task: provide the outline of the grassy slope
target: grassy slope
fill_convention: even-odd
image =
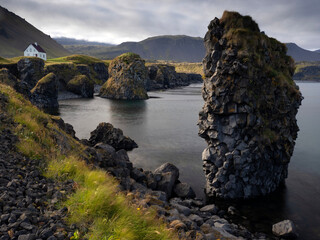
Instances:
[[[172,233],[167,230],[164,225],[155,219],[154,213],[131,205],[125,198],[125,196],[117,191],[117,182],[103,171],[95,169],[85,164],[80,155],[85,146],[77,142],[64,132],[58,128],[56,124],[52,121],[52,117],[42,112],[32,105],[19,94],[6,85],[0,84],[0,92],[9,97],[9,103],[5,109],[0,109],[13,118],[16,124],[15,126],[5,126],[3,123],[0,128],[9,127],[19,138],[17,149],[27,157],[42,160],[46,167],[43,170],[45,175],[58,181],[61,180],[72,179],[76,182],[75,187],[75,192],[71,195],[67,201],[59,204],[67,207],[69,211],[69,218],[68,220],[70,224],[77,223],[80,229],[88,229],[87,233],[82,232],[75,234],[75,239],[82,239],[85,237],[91,240],[132,239],[140,240],[165,239],[175,239]],[[56,141],[54,136],[63,136],[67,141],[69,148],[67,152],[62,153]]]
[[[0,56],[5,57],[14,57],[23,55],[23,52],[27,46],[31,43],[38,42],[43,48],[47,53],[48,58],[64,56],[71,54],[48,35],[45,34],[36,28],[20,17],[0,6]]]

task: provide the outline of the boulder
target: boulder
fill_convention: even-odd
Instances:
[[[294,224],[291,220],[285,220],[275,224],[272,226],[272,230],[273,234],[279,237],[291,239],[297,238],[298,236],[296,228]]]
[[[164,191],[167,195],[169,199],[171,197],[174,184],[175,184],[179,177],[179,170],[177,167],[170,163],[165,163],[159,167],[154,171],[154,175],[160,175],[161,177],[157,184],[157,190]]]
[[[205,104],[199,114],[199,135],[206,140],[208,146],[204,151],[202,155],[204,170],[206,177],[206,192],[208,196],[226,198],[248,198],[267,194],[273,191],[288,177],[288,164],[293,151],[298,130],[296,115],[302,100],[301,93],[292,79],[294,68],[294,60],[286,54],[286,46],[261,32],[257,24],[248,16],[242,16],[238,13],[225,11],[221,19],[216,18],[210,22],[204,39],[206,50],[206,55],[203,61],[205,77],[202,93]]]
[[[189,184],[185,183],[179,183],[174,186],[173,191],[175,195],[181,198],[194,198],[196,196],[195,193]]]
[[[116,58],[112,60],[109,66],[109,74],[110,76],[107,82],[101,87],[100,92],[100,96],[106,98],[114,99],[133,100],[143,100],[148,98],[148,96],[145,88],[147,83],[148,77],[148,73],[144,60],[141,59],[139,55],[132,53],[125,53]]]
[[[30,101],[39,108],[44,110],[50,113],[54,113],[58,111],[59,106],[58,101],[58,83],[54,74],[50,73],[38,81],[35,87],[31,90],[31,94]]]
[[[42,59],[33,57],[25,57],[18,61],[17,66],[18,71],[19,75],[18,78],[22,81],[27,83],[29,89],[32,89],[37,83],[45,74],[44,73],[44,62]]]
[[[123,135],[123,131],[122,130],[118,128],[114,128],[112,124],[103,122],[99,124],[95,130],[91,132],[89,142],[91,146],[93,146],[101,142],[110,145],[117,150],[123,149],[126,150],[133,150],[131,149],[139,147],[138,146],[132,139]]]
[[[93,97],[94,89],[94,82],[84,75],[76,75],[74,78],[67,83],[67,90],[74,93],[86,98],[91,98]]]

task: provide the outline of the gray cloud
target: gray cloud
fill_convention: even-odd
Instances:
[[[283,42],[294,42],[307,49],[320,49],[320,0],[231,0],[149,0],[76,0],[0,0],[0,4],[24,18],[39,29],[52,36],[61,36],[105,42],[119,43],[125,41],[138,41],[150,36],[170,34],[182,34],[194,36],[201,36],[205,34],[208,23],[215,17],[221,17],[224,10],[233,10],[250,15],[258,22],[261,30]]]

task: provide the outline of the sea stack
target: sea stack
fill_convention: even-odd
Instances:
[[[99,96],[112,99],[133,100],[143,100],[148,98],[146,87],[149,76],[147,68],[145,66],[145,60],[141,59],[139,55],[132,53],[125,53],[112,60],[109,66],[109,78],[101,88]]]
[[[285,45],[261,32],[256,22],[249,16],[243,16],[236,12],[225,11],[221,19],[216,18],[210,22],[204,39],[206,51],[206,55],[203,61],[205,77],[202,93],[205,103],[199,115],[199,134],[208,144],[202,155],[204,172],[206,177],[206,192],[209,197],[231,198],[249,198],[267,194],[275,190],[288,176],[288,164],[292,155],[298,130],[296,115],[303,98],[296,84],[292,79],[294,71],[294,60],[285,54],[287,50]]]

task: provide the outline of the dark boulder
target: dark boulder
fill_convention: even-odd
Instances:
[[[31,94],[30,101],[39,108],[44,110],[50,113],[55,113],[57,112],[59,107],[58,100],[58,83],[54,74],[50,73],[38,81],[38,82],[35,87],[31,90]]]
[[[91,98],[93,97],[94,89],[94,82],[84,75],[77,75],[71,80],[67,83],[67,90],[76,94],[80,95],[85,98]]]
[[[173,189],[174,195],[181,198],[194,198],[196,196],[195,193],[189,184],[185,183],[179,183],[175,185]]]
[[[167,195],[168,198],[170,198],[172,194],[173,188],[175,184],[179,177],[179,169],[174,165],[170,163],[165,163],[159,167],[154,171],[154,175],[159,175],[160,177],[158,182],[157,183],[157,190],[164,191]]]
[[[117,150],[123,149],[126,150],[132,150],[133,148],[137,148],[138,146],[132,139],[123,135],[123,131],[122,130],[118,128],[114,128],[112,124],[103,122],[98,125],[98,126],[90,135],[89,143],[93,146],[101,142],[110,145]]]

